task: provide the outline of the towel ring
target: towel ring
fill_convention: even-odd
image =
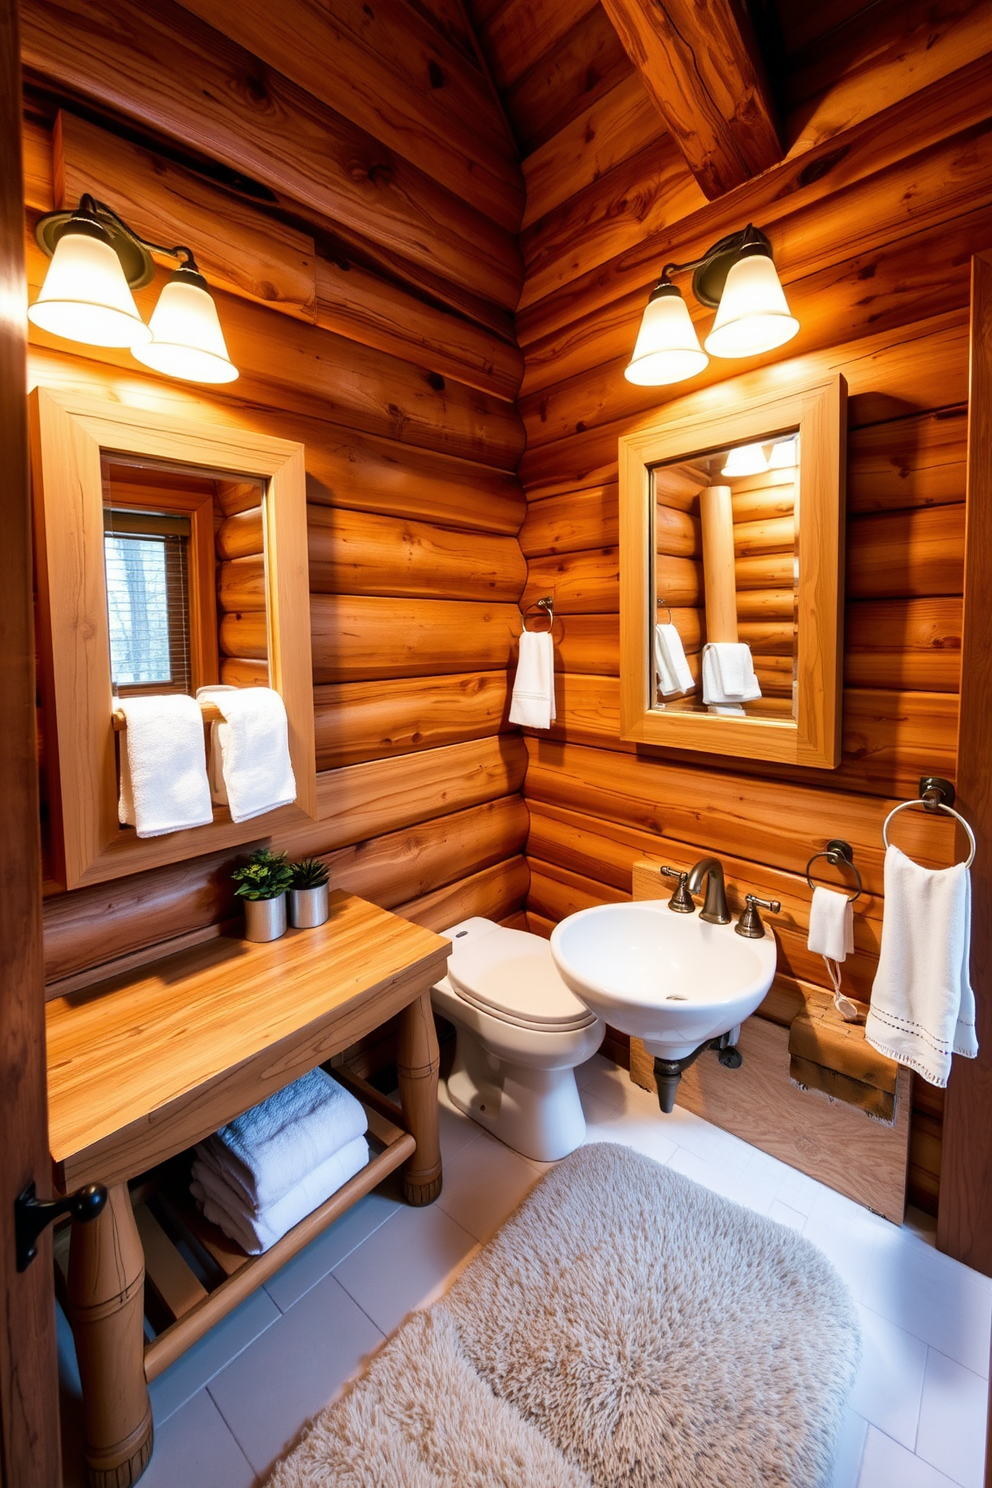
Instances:
[[[668,616],[667,624],[673,625],[674,623],[671,607],[666,603],[668,602],[660,601],[658,607],[664,609]]]
[[[554,620],[554,596],[545,596],[538,599],[523,612],[523,628],[527,631],[526,616],[535,610],[541,610],[549,621],[548,631],[553,630]]]
[[[815,889],[810,872],[813,863],[820,857],[825,857],[832,866],[848,866],[856,877],[857,889],[848,902],[853,904],[862,895],[863,887],[861,875],[853,860],[853,850],[847,842],[841,839],[833,839],[827,843],[826,848],[814,854],[807,863],[806,870],[807,882],[811,890]]]
[[[954,816],[964,829],[969,840],[971,850],[963,866],[970,867],[974,860],[977,848],[975,835],[970,825],[963,816],[952,807],[939,800],[928,801],[921,799],[906,801],[896,806],[888,815],[883,825],[882,833],[883,843],[887,849],[890,845],[888,838],[888,828],[894,816],[900,812],[916,805],[923,805],[927,811],[938,810]]]

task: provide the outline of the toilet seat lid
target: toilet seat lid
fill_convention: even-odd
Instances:
[[[497,927],[491,931],[454,948],[447,967],[448,979],[461,998],[482,1010],[516,1024],[558,1030],[579,1029],[596,1021],[596,1017],[568,988],[555,967],[548,941],[533,934],[504,927]]]

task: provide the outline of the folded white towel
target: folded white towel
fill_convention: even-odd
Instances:
[[[273,689],[252,687],[241,689],[219,686],[198,689],[197,699],[214,703],[226,721],[211,726],[211,787],[216,803],[229,806],[232,819],[237,824],[296,801],[297,789],[289,752],[287,715],[281,697]]]
[[[885,898],[881,950],[864,1037],[880,1052],[920,1073],[931,1085],[946,1086],[953,1052],[972,1059],[978,1054],[974,995],[970,981],[971,888],[969,871],[963,863],[943,870],[930,870],[913,862],[894,845],[887,848],[884,873]]]
[[[510,722],[533,728],[549,728],[556,716],[554,688],[554,654],[551,632],[533,632],[524,630],[519,638],[519,655],[509,715]]]
[[[810,912],[808,939],[808,949],[822,955],[834,987],[834,1005],[846,1021],[855,1021],[858,1017],[858,1009],[852,1001],[841,993],[841,978],[840,965],[854,949],[853,928],[853,906],[849,896],[818,885],[814,890]]]
[[[710,643],[704,648],[702,668],[704,704],[738,703],[761,698],[761,692],[755,673],[749,646],[743,643]]]
[[[197,1155],[221,1170],[248,1207],[262,1211],[277,1201],[323,1161],[367,1130],[367,1115],[361,1103],[319,1067],[228,1123],[196,1148]]]
[[[166,694],[129,697],[117,701],[128,723],[120,741],[120,775],[119,822],[136,826],[137,837],[148,838],[211,823],[212,811],[205,756],[202,713],[194,699],[186,695]]]
[[[681,639],[675,624],[656,624],[655,631],[655,660],[658,688],[661,695],[666,697],[688,692],[693,687],[693,679],[687,663]]]
[[[309,1173],[276,1202],[260,1211],[244,1205],[235,1191],[211,1166],[196,1160],[192,1166],[191,1192],[208,1220],[216,1225],[251,1256],[264,1252],[367,1165],[370,1149],[364,1136],[352,1140]]]

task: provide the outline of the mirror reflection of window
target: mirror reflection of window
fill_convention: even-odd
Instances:
[[[112,678],[116,693],[191,692],[191,678],[188,555],[191,523],[188,517],[161,512],[136,512],[111,508],[105,510],[105,555]]]
[[[796,717],[799,438],[793,430],[760,442],[715,450],[653,469],[655,629],[652,648],[655,708],[670,711],[766,718]]]

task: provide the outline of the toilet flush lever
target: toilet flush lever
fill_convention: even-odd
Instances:
[[[670,909],[678,913],[695,913],[695,904],[688,890],[688,873],[664,865],[660,870],[662,876],[678,879],[677,885],[668,903]]]
[[[762,938],[767,934],[759,913],[759,906],[777,914],[781,912],[782,906],[780,901],[764,900],[752,894],[747,894],[745,898],[745,909],[734,928],[737,934],[747,938]]]

